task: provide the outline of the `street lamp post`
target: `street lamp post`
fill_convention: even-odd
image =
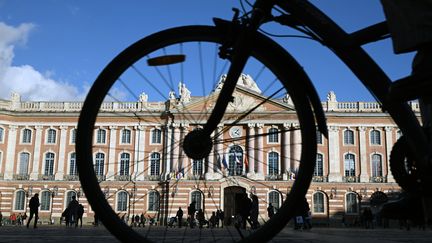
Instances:
[[[78,203],[80,198],[82,195],[83,197],[83,191],[81,187],[77,189],[79,190],[76,191],[77,198]]]
[[[56,186],[55,185],[51,191],[51,200],[50,215],[50,224],[54,224],[52,216],[53,212],[54,201],[54,197],[57,195],[58,191],[58,187]]]
[[[136,189],[136,184],[134,181],[133,184],[134,185],[131,193],[132,201],[132,215],[135,215],[135,200],[137,188]]]

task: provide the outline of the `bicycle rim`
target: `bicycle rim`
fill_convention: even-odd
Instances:
[[[192,131],[204,125],[218,96],[218,92],[223,84],[223,76],[229,68],[229,60],[219,59],[218,50],[222,42],[226,41],[225,35],[214,27],[190,26],[163,31],[140,40],[123,51],[103,70],[89,91],[80,116],[77,135],[77,162],[81,182],[89,203],[111,233],[124,242],[135,240],[146,242],[178,239],[179,235],[189,241],[207,235],[215,242],[221,235],[227,235],[231,241],[266,241],[282,229],[293,215],[293,210],[306,193],[312,176],[316,154],[315,136],[316,130],[312,113],[308,99],[301,85],[302,69],[291,62],[283,63],[272,54],[281,50],[270,46],[267,38],[257,34],[252,55],[239,80],[231,102],[219,127],[212,135],[213,146],[209,155],[201,161],[188,158],[181,147],[185,136]],[[180,204],[186,214],[186,208],[194,199],[197,208],[204,209],[206,220],[216,209],[227,210],[227,197],[233,198],[233,194],[255,194],[259,199],[259,221],[264,224],[257,230],[238,230],[229,226],[222,229],[193,229],[187,228],[172,230],[168,227],[169,217],[174,216]],[[163,227],[150,226],[144,230],[134,230],[121,219],[122,215],[134,215],[140,213],[155,218]],[[270,221],[266,215],[266,207],[270,202],[277,203],[278,212]],[[226,217],[238,214],[239,206],[234,203],[234,212],[226,212]]]

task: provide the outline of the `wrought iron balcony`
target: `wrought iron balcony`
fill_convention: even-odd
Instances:
[[[283,179],[282,175],[278,174],[273,174],[269,175],[266,175],[265,180],[270,181],[282,180]]]
[[[55,180],[55,176],[53,175],[47,175],[39,174],[38,176],[38,180],[53,180],[51,181]]]
[[[326,176],[313,176],[312,179],[313,182],[328,182],[328,177]]]
[[[360,182],[360,178],[357,176],[345,176],[342,178],[343,182],[351,183]]]
[[[16,180],[29,180],[29,174],[13,174],[13,179]]]
[[[187,178],[189,180],[204,180],[204,175],[196,174],[194,175],[188,175]]]
[[[101,181],[105,181],[106,180],[106,176],[104,175],[96,175],[98,181],[100,182]]]
[[[77,181],[79,180],[79,176],[77,175],[64,175],[64,180],[69,181]]]
[[[382,176],[372,176],[369,181],[372,183],[385,183],[387,182],[387,178]]]
[[[131,181],[131,175],[115,175],[114,178],[114,180],[121,181]]]
[[[161,176],[159,175],[146,175],[145,178],[145,180],[154,181],[159,181]]]

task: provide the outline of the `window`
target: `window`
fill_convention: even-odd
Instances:
[[[15,193],[15,202],[14,209],[17,210],[25,210],[25,192],[22,190],[20,190]]]
[[[131,142],[131,130],[127,129],[123,129],[122,131],[121,138],[121,143],[126,144],[130,144]]]
[[[161,142],[161,130],[159,129],[154,129],[152,130],[151,143],[156,144],[160,144]]]
[[[373,154],[372,157],[372,176],[374,177],[378,177],[382,176],[382,159],[381,155],[377,154]]]
[[[270,152],[268,156],[268,174],[271,175],[275,175],[279,174],[278,166],[279,164],[279,156],[277,152]]]
[[[67,207],[72,200],[72,197],[75,196],[75,197],[77,196],[75,191],[68,191],[66,195],[66,200],[65,207]]]
[[[275,209],[279,209],[280,207],[280,195],[279,193],[275,191],[271,191],[268,196],[269,196],[269,204],[270,202]]]
[[[374,145],[379,145],[381,144],[381,140],[380,131],[374,129],[370,132],[370,136],[371,144]]]
[[[354,132],[351,130],[345,130],[344,133],[344,144],[349,145],[354,145]]]
[[[127,205],[128,197],[128,193],[124,191],[120,191],[117,195],[117,211],[127,211]]]
[[[315,165],[314,174],[312,175],[317,176],[323,176],[323,155],[319,153],[318,153],[316,159],[316,163]]]
[[[316,213],[324,213],[324,194],[321,192],[316,192],[313,196],[313,212]]]
[[[50,210],[51,198],[51,193],[48,191],[43,191],[41,192],[40,201],[40,210],[42,211],[46,211]]]
[[[72,129],[71,131],[71,135],[70,142],[71,144],[75,144],[76,142],[76,137],[77,129]]]
[[[160,173],[160,154],[156,152],[155,152],[151,154],[150,163],[150,175],[159,175]]]
[[[19,171],[18,174],[21,175],[28,175],[28,168],[29,164],[30,154],[26,152],[24,152],[20,153]]]
[[[323,144],[323,138],[321,132],[317,130],[316,132],[317,144]]]
[[[97,132],[97,134],[96,139],[97,137],[96,143],[99,144],[105,144],[106,142],[106,130],[102,129],[98,129]]]
[[[76,160],[76,153],[74,152],[70,154],[69,167],[69,175],[74,176],[78,175]]]
[[[202,175],[203,173],[203,160],[201,159],[199,160],[193,160],[193,164],[192,168],[193,170],[193,175]]]
[[[354,176],[356,175],[355,170],[355,158],[354,154],[346,154],[344,158],[345,174],[345,176]]]
[[[130,158],[130,154],[128,153],[122,153],[120,157],[120,176],[129,175],[129,170]]]
[[[346,195],[346,212],[349,213],[353,214],[358,213],[358,206],[357,195],[354,193],[349,193],[347,194]]]
[[[270,128],[268,131],[268,142],[271,143],[278,143],[278,133],[279,133],[277,128]]]
[[[22,131],[22,143],[31,143],[31,141],[32,131],[29,129],[25,129],[23,130]]]
[[[48,129],[47,134],[47,142],[48,144],[52,144],[56,143],[56,130],[52,129]]]
[[[241,147],[237,145],[235,145],[231,147],[229,151],[229,159],[228,170],[228,174],[232,176],[235,175],[242,175],[243,169],[243,151]]]
[[[104,174],[104,166],[105,154],[101,153],[97,153],[96,155],[95,162],[95,169],[94,169],[97,176],[103,176]]]
[[[199,191],[193,191],[191,194],[191,202],[195,202],[195,206],[196,210],[198,210],[202,208],[201,206],[202,204],[202,193]]]
[[[0,142],[3,142],[4,136],[4,130],[1,126],[0,128]]]
[[[148,201],[148,211],[158,211],[159,209],[159,193],[156,191],[151,191],[149,192]]]
[[[52,176],[54,173],[54,160],[55,156],[54,153],[48,152],[45,156],[45,164],[44,175],[47,176]]]

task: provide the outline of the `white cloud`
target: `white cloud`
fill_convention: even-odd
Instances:
[[[12,92],[16,92],[21,95],[24,100],[43,101],[77,100],[83,100],[83,95],[79,93],[78,88],[65,82],[58,81],[52,78],[51,72],[47,72],[44,74],[29,65],[13,66],[14,50],[15,46],[20,44],[24,46],[27,41],[29,34],[35,27],[32,23],[24,23],[16,27],[10,26],[0,21],[0,98],[9,99]]]

